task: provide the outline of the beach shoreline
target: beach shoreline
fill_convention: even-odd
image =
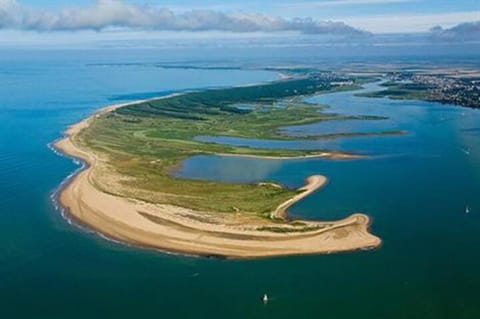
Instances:
[[[111,105],[101,109],[91,116],[68,128],[63,138],[55,142],[54,147],[64,154],[82,161],[86,164],[63,185],[58,194],[58,202],[75,220],[114,240],[138,246],[191,255],[210,256],[219,256],[233,258],[250,258],[274,256],[328,253],[378,247],[382,240],[369,232],[370,218],[363,214],[354,214],[342,220],[330,222],[316,221],[295,221],[304,225],[305,231],[287,223],[279,224],[269,220],[244,216],[240,213],[228,215],[212,212],[201,212],[177,206],[147,203],[134,199],[129,199],[105,193],[94,186],[94,176],[93,171],[99,160],[95,155],[84,150],[74,143],[75,137],[97,117],[122,107],[143,102],[143,100]],[[312,176],[306,186],[299,189],[300,193],[280,205],[272,215],[278,219],[286,219],[288,208],[323,186],[327,180],[324,176]],[[200,216],[204,219],[208,216],[209,222],[198,221]],[[329,152],[322,152],[318,157],[327,157]],[[278,227],[283,227],[282,232],[278,232]],[[169,95],[161,98],[167,98],[173,95]],[[276,231],[265,231],[271,229]]]

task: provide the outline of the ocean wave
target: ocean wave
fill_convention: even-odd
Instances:
[[[94,229],[83,223],[69,213],[68,209],[61,204],[59,199],[62,191],[73,179],[77,175],[89,165],[84,161],[64,153],[60,151],[55,147],[55,143],[62,138],[60,138],[46,145],[47,147],[57,155],[61,157],[70,159],[75,165],[79,165],[79,167],[69,174],[54,190],[50,192],[50,201],[53,207],[68,224],[88,234],[95,235],[107,241],[124,247],[135,248],[142,248],[146,250],[168,255],[191,257],[196,258],[201,256],[186,253],[174,252],[151,247],[133,244],[126,241],[119,240],[114,238]]]

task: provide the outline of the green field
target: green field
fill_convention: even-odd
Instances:
[[[141,199],[149,202],[170,204],[200,210],[219,212],[244,212],[266,216],[282,202],[293,196],[298,191],[267,184],[257,185],[183,179],[170,176],[172,172],[185,159],[194,155],[220,153],[277,156],[301,156],[315,153],[319,151],[271,149],[259,149],[202,142],[195,140],[195,136],[212,135],[288,140],[293,138],[278,131],[280,127],[344,118],[340,116],[322,113],[324,106],[303,103],[303,97],[309,94],[339,90],[352,89],[357,86],[331,86],[330,81],[321,77],[311,76],[305,78],[279,81],[251,86],[217,89],[189,93],[128,106],[95,118],[89,128],[83,131],[76,140],[80,145],[108,159],[108,168],[130,179],[122,182],[122,187],[110,188],[100,181],[97,186],[117,195]],[[248,104],[250,109],[236,108],[237,104]],[[322,138],[310,135],[309,139]]]

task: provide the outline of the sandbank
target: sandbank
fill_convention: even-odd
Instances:
[[[78,133],[87,128],[96,117],[124,106],[139,102],[112,105],[101,110],[90,117],[72,126],[67,130],[64,138],[55,143],[56,148],[66,154],[86,162],[85,168],[70,180],[60,192],[59,199],[61,204],[75,220],[92,228],[108,237],[135,245],[179,253],[237,258],[247,258],[288,255],[328,253],[378,247],[382,240],[369,232],[370,218],[364,214],[354,214],[344,219],[336,221],[325,221],[287,220],[287,209],[326,184],[327,178],[319,175],[311,176],[295,196],[282,204],[271,214],[272,219],[263,218],[242,212],[230,213],[204,212],[171,205],[147,203],[136,199],[117,196],[103,192],[95,186],[95,179],[100,177],[94,174],[95,168],[105,164],[103,160],[78,145],[75,140]],[[246,155],[221,154],[231,156],[250,156]],[[326,152],[317,156],[328,157]],[[348,155],[337,155],[342,158]]]

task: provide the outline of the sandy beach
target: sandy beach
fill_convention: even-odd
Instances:
[[[271,215],[272,218],[279,218],[283,219],[287,218],[287,212],[288,208],[295,204],[297,202],[308,196],[326,184],[328,180],[325,176],[317,175],[313,175],[308,178],[306,185],[299,189],[300,193],[278,206],[277,208]]]
[[[100,178],[105,178],[105,161],[96,155],[81,148],[75,141],[76,136],[100,115],[130,104],[137,102],[113,105],[101,110],[90,117],[70,127],[66,132],[66,136],[55,144],[56,148],[64,153],[84,161],[88,164],[83,171],[79,172],[62,190],[59,196],[59,200],[73,218],[112,238],[140,246],[190,254],[242,258],[305,254],[327,253],[377,247],[381,244],[381,240],[369,232],[369,217],[363,214],[354,214],[342,220],[336,221],[304,221],[296,220],[294,225],[286,220],[278,222],[240,212],[229,214],[199,211],[170,205],[149,203],[130,198],[119,197],[99,190],[95,185],[95,181]],[[288,208],[325,185],[327,178],[319,175],[309,177],[306,185],[299,189],[299,193],[278,207],[271,216],[277,219],[286,219]],[[96,170],[102,168],[102,174],[95,174]],[[329,157],[325,151],[320,157]],[[341,156],[333,152],[331,157]],[[302,228],[297,228],[300,223]],[[114,172],[108,172],[113,176]]]

